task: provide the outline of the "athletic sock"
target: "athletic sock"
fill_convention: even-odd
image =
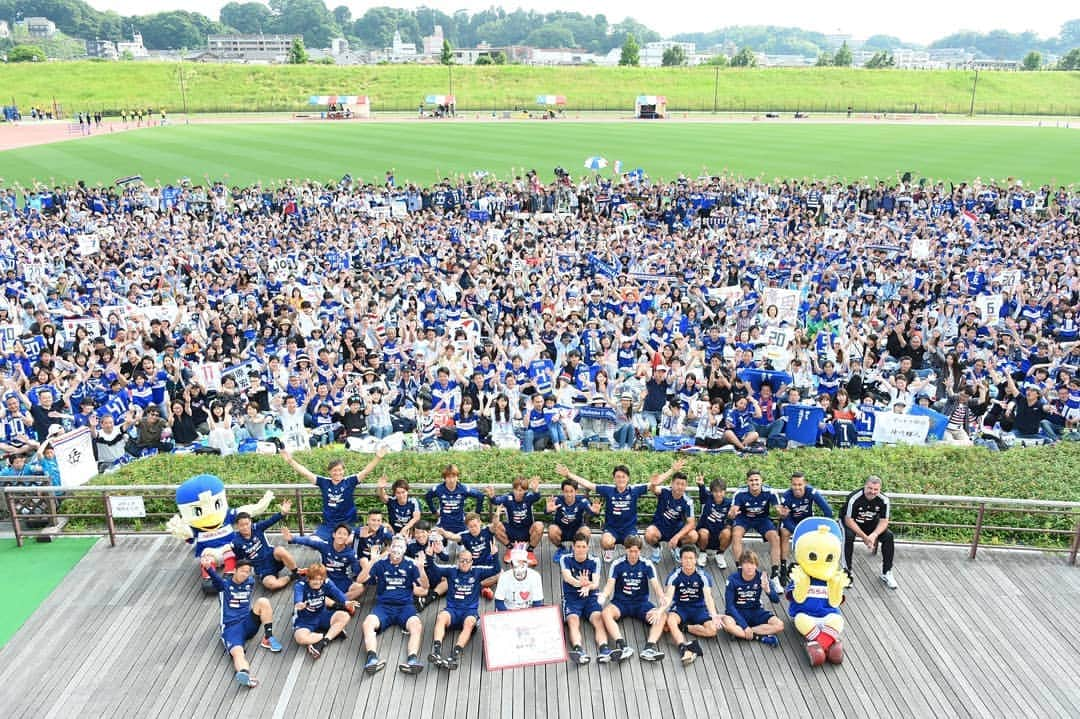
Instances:
[[[771,578],[775,578],[778,576],[779,572],[779,566],[775,565],[771,568],[771,572],[770,576]]]
[[[366,659],[369,661],[376,658],[377,656],[376,652],[374,651],[369,650],[366,655]]]
[[[453,656],[459,656],[464,652],[464,647],[459,645],[455,645],[452,651]]]
[[[273,622],[269,622],[264,625],[264,635],[267,639],[273,636]]]
[[[417,655],[413,654],[409,654],[406,661],[413,662],[417,660]]]
[[[329,640],[325,636],[316,643],[316,647],[320,652],[325,649]]]
[[[646,649],[657,649],[657,646],[655,642],[647,642],[645,646]]]
[[[626,644],[625,639],[621,638],[616,640],[615,645],[616,643],[616,648],[621,650],[622,649],[626,647]]]
[[[583,648],[579,645],[573,645],[571,649],[573,650],[571,651],[581,652]]]
[[[442,642],[437,640],[433,641],[432,648],[432,652],[437,654],[441,652]]]

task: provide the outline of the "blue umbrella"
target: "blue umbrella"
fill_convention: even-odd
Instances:
[[[604,158],[600,156],[593,156],[586,159],[584,165],[585,168],[595,171],[608,167],[608,161]]]

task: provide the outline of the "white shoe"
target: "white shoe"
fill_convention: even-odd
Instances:
[[[727,564],[726,559],[723,553],[716,553],[714,556],[716,565],[719,570],[727,570]]]
[[[706,553],[703,552],[698,555],[697,563],[698,567],[703,568],[707,567],[708,557]]]
[[[881,581],[890,589],[894,590],[898,589],[898,585],[894,578],[891,570],[888,572],[886,572],[880,575]]]
[[[613,561],[614,557],[614,549],[603,550],[603,561],[609,564]]]
[[[779,577],[773,576],[770,581],[770,587],[776,594],[781,595],[784,593],[784,589],[780,582]]]

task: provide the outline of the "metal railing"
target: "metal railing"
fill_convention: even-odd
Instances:
[[[968,547],[970,559],[974,560],[988,533],[1051,538],[1050,546],[1012,542],[990,542],[989,547],[1066,553],[1070,564],[1075,566],[1080,548],[1080,502],[969,496],[894,494],[889,495],[893,517],[890,528],[911,528],[911,537],[896,531],[898,542],[909,544],[929,544]],[[27,538],[55,535],[55,529],[31,527],[29,522],[40,523],[42,515],[27,516],[17,510],[28,501],[45,502],[51,513],[51,524],[63,519],[68,525],[67,533],[75,535],[107,536],[113,547],[119,535],[165,535],[164,522],[175,513],[175,485],[144,485],[140,486],[86,486],[73,488],[0,486],[0,499],[10,515],[17,544],[21,547]],[[297,529],[301,535],[320,521],[319,490],[312,484],[235,484],[225,486],[234,506],[240,506],[239,497],[251,497],[269,490],[275,492],[276,500],[291,499]],[[151,507],[140,516],[117,516],[112,498],[140,496],[143,506]],[[959,531],[970,536],[970,541],[933,541],[918,537],[941,531]],[[949,510],[957,521],[920,521],[917,515]],[[374,501],[376,485],[369,484],[357,486],[358,500]],[[1025,526],[1012,519],[1018,516],[1046,518],[1042,526]],[[848,491],[818,490],[835,504],[849,495]],[[418,484],[411,487],[414,496],[419,496],[433,484]],[[557,494],[560,485],[541,485],[541,490]],[[493,485],[500,491],[509,490],[509,484]],[[152,508],[163,503],[168,507],[167,512]],[[1045,526],[1053,519],[1059,526]]]

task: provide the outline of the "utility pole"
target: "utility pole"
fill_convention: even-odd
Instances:
[[[715,68],[714,93],[713,114],[717,114],[718,104],[718,87],[720,66],[718,64]]]
[[[975,104],[976,92],[978,77],[978,69],[976,69],[972,89],[970,106],[969,111],[969,116],[973,117]]]
[[[189,124],[188,104],[187,101],[185,80],[183,64],[183,58],[181,53],[178,71],[180,88],[182,99],[183,110],[185,117],[185,125]]]

